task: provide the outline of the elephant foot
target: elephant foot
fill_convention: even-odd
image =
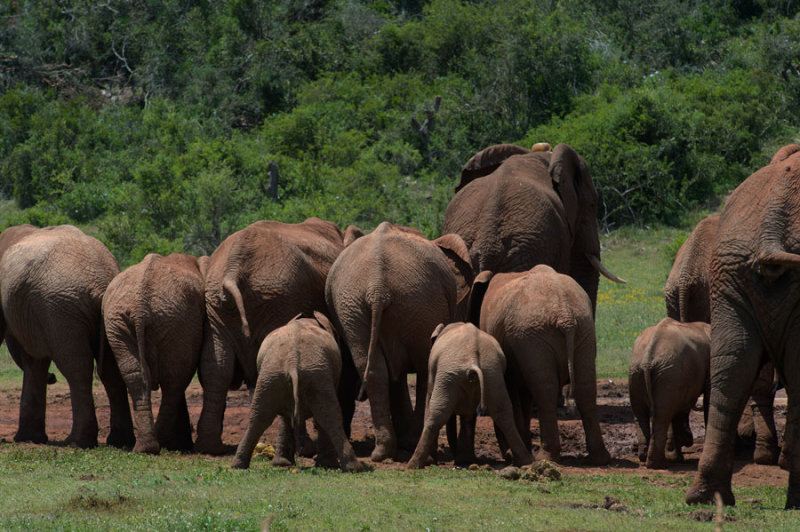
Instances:
[[[370,459],[374,462],[382,462],[388,459],[393,459],[395,455],[396,451],[391,445],[385,444],[377,444],[371,454]]]
[[[314,457],[317,452],[317,446],[316,442],[307,435],[303,440],[302,445],[298,452],[299,456],[306,458],[310,458]]]
[[[800,481],[798,481],[798,474],[794,473],[790,473],[785,510],[789,510],[800,509]]]
[[[753,455],[753,459],[756,464],[767,465],[773,465],[777,463],[780,452],[778,446],[774,444],[757,444]]]
[[[231,463],[231,469],[248,469],[250,464],[250,460],[241,457],[237,455],[234,458]]]
[[[290,467],[294,465],[294,461],[287,458],[283,456],[276,455],[272,458],[272,465],[278,467]]]
[[[31,431],[19,430],[16,434],[14,438],[14,442],[28,442],[38,444],[44,444],[48,442],[48,436],[42,431]]]
[[[138,438],[133,448],[133,453],[140,453],[158,455],[160,452],[160,445],[158,441],[154,438],[150,437],[145,437],[143,438]]]
[[[85,430],[78,433],[74,430],[72,432],[65,441],[67,445],[84,449],[96,447],[98,443],[97,434],[97,429],[92,430]]]
[[[356,473],[367,472],[372,470],[372,468],[366,464],[356,459],[342,464],[341,470],[346,473]]]
[[[560,459],[560,452],[552,452],[541,449],[535,454],[536,461],[546,460],[553,462],[558,462]]]
[[[472,452],[465,452],[463,451],[457,452],[453,462],[457,465],[467,465],[472,464],[477,462],[477,458],[473,450]]]
[[[316,456],[315,464],[316,466],[328,469],[332,469],[339,468],[340,465],[335,453],[321,453]]]
[[[135,444],[138,443],[132,431],[117,429],[112,429],[106,441],[107,445],[119,448],[126,448],[135,447]]]
[[[729,506],[735,506],[735,498],[731,489],[729,480],[725,486],[721,483],[714,484],[701,480],[699,474],[692,485],[687,492],[685,499],[687,504],[709,504],[714,502],[714,494],[718,492],[721,495],[723,504]]]
[[[791,455],[788,451],[785,446],[780,455],[778,460],[778,464],[781,469],[788,471],[790,471],[792,466],[792,462]]]
[[[609,452],[603,447],[602,449],[590,452],[588,458],[590,464],[600,466],[609,464],[611,460],[611,456]]]
[[[665,454],[667,460],[673,462],[681,463],[685,460],[682,452],[678,450],[673,450]]]
[[[663,469],[667,469],[667,462],[666,458],[648,458],[646,462],[646,469],[656,469],[660,470]]]
[[[216,455],[220,455],[225,454],[226,448],[219,437],[214,438],[208,437],[205,438],[198,436],[194,446],[196,452],[203,454]]]

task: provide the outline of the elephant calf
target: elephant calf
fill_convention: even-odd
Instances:
[[[427,410],[422,434],[413,456],[408,464],[407,468],[422,468],[429,457],[434,457],[439,431],[448,422],[448,440],[457,462],[474,461],[474,430],[464,431],[465,427],[474,428],[476,411],[487,412],[504,435],[511,448],[516,465],[526,465],[532,462],[532,455],[526,448],[514,424],[512,405],[506,389],[504,378],[506,360],[498,342],[491,336],[469,323],[455,323],[445,326],[441,323],[432,334],[433,345],[429,360],[427,396]],[[457,443],[455,436],[455,415],[462,416],[462,437]]]
[[[646,329],[635,341],[629,375],[629,392],[631,405],[639,426],[638,452],[640,461],[645,462],[648,469],[664,468],[667,457],[666,450],[672,449],[669,458],[682,461],[681,446],[691,446],[693,438],[689,425],[689,414],[700,394],[704,394],[705,404],[709,388],[710,342],[710,325],[702,322],[682,323],[666,317],[657,324]],[[671,441],[667,441],[671,427]]]
[[[349,472],[361,471],[365,468],[357,459],[351,445],[344,432],[341,409],[337,398],[337,388],[341,372],[341,356],[330,321],[319,312],[314,312],[314,318],[304,318],[301,314],[268,335],[262,343],[257,356],[258,376],[251,404],[249,426],[238,447],[231,467],[245,469],[249,467],[252,453],[260,437],[278,415],[294,430],[281,432],[273,464],[284,465],[293,461],[295,442],[294,434],[298,434],[306,419],[313,416],[318,432],[318,444],[321,458],[330,456],[335,452],[342,470]]]

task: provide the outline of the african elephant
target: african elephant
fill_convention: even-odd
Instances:
[[[111,408],[111,430],[107,442],[113,446],[133,445],[133,428],[124,385],[114,358],[105,354],[110,352],[103,332],[101,308],[102,296],[108,284],[119,271],[116,259],[102,243],[72,226],[64,225],[38,229],[27,227],[17,229],[2,240],[7,247],[0,260],[0,303],[2,307],[2,329],[11,356],[24,372],[18,431],[14,440],[42,443],[48,440],[45,429],[46,389],[49,364],[53,361],[65,377],[69,386],[74,424],[66,442],[81,447],[92,447],[97,444],[98,428],[92,389],[94,362],[97,358],[97,370],[108,394]]]
[[[413,450],[422,429],[431,334],[438,324],[450,322],[465,314],[472,275],[467,248],[458,235],[445,235],[431,242],[416,230],[383,222],[371,233],[356,240],[343,251],[331,268],[325,291],[327,304],[332,314],[332,320],[349,348],[357,372],[363,379],[361,399],[365,390],[369,398],[376,443],[370,459],[377,462],[396,456],[399,435],[402,447]],[[417,374],[416,408],[412,411],[406,380],[411,371]]]
[[[335,224],[315,218],[310,218],[301,223],[287,224],[271,221],[259,221],[227,237],[210,257],[206,277],[205,298],[209,332],[205,337],[198,369],[203,392],[203,407],[198,423],[195,451],[218,455],[226,451],[221,440],[222,426],[228,388],[237,388],[243,379],[251,390],[257,379],[256,356],[261,343],[268,333],[285,324],[297,314],[326,310],[324,290],[328,271],[343,248],[343,234]]]
[[[204,275],[209,257],[198,258],[180,253],[167,255],[149,254],[139,263],[128,268],[113,279],[106,290],[102,307],[106,334],[131,398],[134,414],[135,452],[158,453],[162,446],[172,450],[192,450],[192,429],[186,402],[185,391],[196,371],[203,342],[205,322]],[[160,387],[162,392],[157,420],[154,424],[150,392]]]
[[[712,253],[710,285],[711,307],[711,380],[710,403],[705,443],[696,478],[686,494],[688,503],[710,502],[718,491],[725,504],[735,504],[731,483],[733,463],[733,444],[737,423],[746,403],[748,393],[764,362],[771,360],[785,386],[789,404],[781,463],[790,468],[786,508],[800,508],[800,466],[797,431],[800,421],[800,409],[793,407],[800,396],[800,358],[796,348],[800,337],[800,241],[800,145],[783,147],[768,165],[758,170],[737,187],[729,197],[721,213],[717,242]]]
[[[440,324],[434,331],[428,369],[428,380],[424,429],[407,468],[423,468],[429,458],[434,458],[440,429],[447,423],[454,423],[456,414],[462,418],[462,436],[465,425],[474,426],[476,412],[489,414],[510,445],[516,465],[529,465],[532,461],[531,453],[524,445],[515,425],[512,407],[504,379],[506,364],[505,357],[497,341],[491,336],[470,323],[457,322],[448,325]],[[474,431],[460,440],[454,440],[454,427],[449,430],[449,443],[457,463],[474,462]]]
[[[574,278],[589,296],[593,313],[596,302],[599,272],[617,282],[624,282],[609,272],[601,263],[597,218],[598,195],[585,162],[568,144],[558,144],[553,151],[533,151],[514,145],[502,144],[489,147],[473,156],[464,166],[456,193],[447,207],[444,219],[443,232],[460,234],[469,249],[475,275],[485,270],[496,272],[523,272],[538,264],[545,264]]]
[[[297,316],[284,326],[274,330],[263,340],[257,356],[258,378],[251,404],[249,426],[238,447],[232,463],[233,468],[245,469],[249,467],[252,453],[260,437],[278,415],[293,429],[281,433],[282,441],[277,444],[285,451],[276,453],[273,463],[284,466],[293,463],[295,438],[293,437],[308,418],[313,416],[319,434],[318,444],[322,461],[325,454],[335,454],[343,471],[350,472],[362,471],[365,467],[358,460],[344,431],[342,416],[337,397],[337,390],[342,364],[342,359],[332,324],[322,313],[314,312],[313,317]]]
[[[634,343],[628,383],[631,406],[638,423],[638,452],[640,461],[646,462],[646,468],[657,469],[665,467],[667,455],[664,450],[673,449],[668,458],[678,461],[684,460],[680,447],[693,445],[693,436],[689,426],[689,415],[699,396],[704,394],[704,404],[708,403],[710,344],[710,324],[703,322],[680,322],[670,318],[664,318],[659,323],[644,330]]]
[[[483,272],[474,280],[470,302],[471,320],[498,340],[507,359],[506,378],[514,403],[517,426],[525,444],[530,446],[530,397],[534,399],[539,417],[542,446],[536,459],[558,460],[560,456],[560,442],[557,420],[557,401],[563,386],[570,382],[573,396],[582,418],[589,458],[595,464],[606,464],[611,460],[603,441],[596,402],[596,341],[591,301],[579,284],[569,276],[557,272],[548,265],[538,265],[526,272],[501,273]]]
[[[665,286],[665,297],[668,316],[678,321],[687,322],[699,321],[710,323],[711,319],[710,306],[709,283],[711,258],[717,236],[719,223],[719,214],[708,217],[700,221],[678,251]],[[764,364],[751,392],[746,420],[739,424],[737,442],[755,439],[754,462],[761,464],[773,464],[777,462],[779,453],[777,431],[774,419],[773,406],[776,389],[773,383],[774,368],[771,363]]]

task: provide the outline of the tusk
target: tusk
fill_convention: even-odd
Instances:
[[[627,281],[618,277],[612,273],[604,266],[599,258],[595,255],[587,253],[586,256],[587,259],[597,271],[610,280],[616,283],[621,284],[627,284]]]

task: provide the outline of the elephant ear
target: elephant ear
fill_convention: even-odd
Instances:
[[[209,256],[205,255],[197,258],[197,263],[198,269],[202,277],[205,279],[207,273],[210,260]]]
[[[313,314],[314,318],[320,326],[332,335],[336,340],[337,336],[336,331],[329,319],[322,313],[318,311],[314,311]]]
[[[513,155],[530,153],[530,150],[513,144],[497,144],[489,147],[477,153],[465,163],[462,169],[460,180],[455,189],[455,193],[475,179],[488,175],[498,168],[504,161]]]
[[[453,272],[455,274],[460,286],[459,291],[459,299],[461,299],[463,291],[468,291],[473,279],[473,272],[469,250],[463,240],[458,234],[452,233],[448,233],[433,241],[446,256]],[[466,288],[462,290],[461,285]]]
[[[440,334],[445,327],[445,323],[441,323],[437,325],[437,326],[434,330],[431,336],[431,345],[433,345]]]
[[[576,233],[579,216],[579,201],[578,192],[581,186],[586,180],[590,180],[589,172],[585,162],[575,151],[571,146],[561,143],[556,146],[551,157],[549,169],[554,188],[561,199],[565,211],[570,233],[573,237]]]
[[[774,164],[785,160],[795,153],[800,151],[800,145],[795,144],[792,144],[781,147],[775,154],[772,158],[770,164]]]
[[[473,283],[468,306],[469,319],[468,321],[477,327],[480,327],[480,313],[484,297],[494,273],[490,271],[486,270],[477,275]]]
[[[359,238],[364,236],[364,232],[358,227],[353,225],[349,225],[346,229],[344,233],[343,239],[343,243],[344,247],[347,247]]]

